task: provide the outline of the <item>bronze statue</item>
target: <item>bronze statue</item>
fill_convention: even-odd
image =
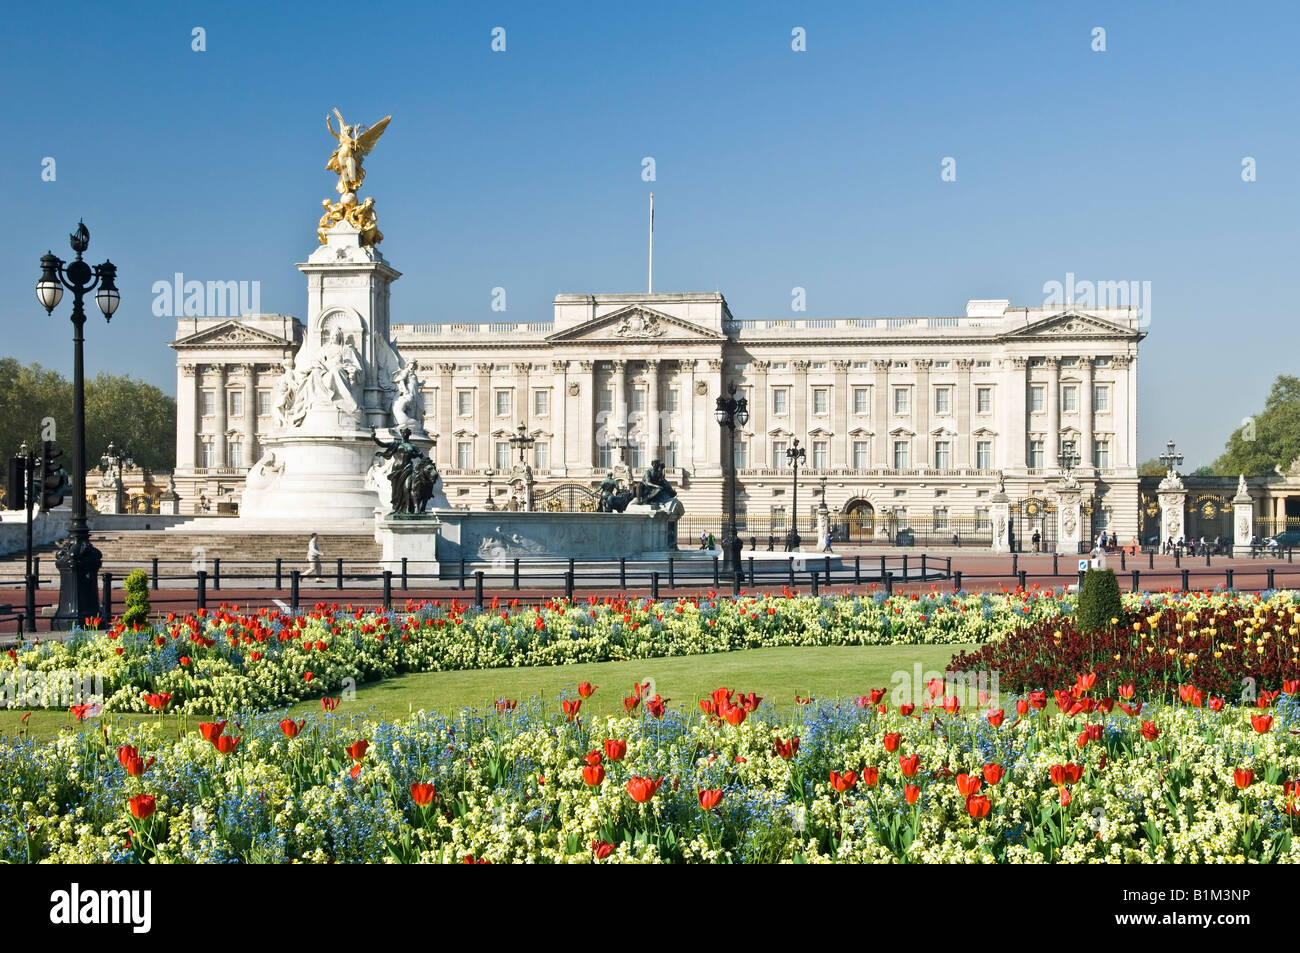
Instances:
[[[372,440],[382,448],[380,456],[394,461],[388,476],[391,486],[392,513],[411,515],[424,512],[439,478],[436,468],[420,448],[410,441],[411,429],[404,426],[400,432],[400,439],[389,442],[381,441],[372,427],[371,434]]]
[[[634,493],[629,490],[621,489],[612,474],[607,474],[598,488],[597,512],[623,512],[634,497]]]
[[[664,474],[664,466],[661,460],[654,459],[639,486],[638,502],[647,504],[664,505],[671,499],[676,498],[676,493]]]

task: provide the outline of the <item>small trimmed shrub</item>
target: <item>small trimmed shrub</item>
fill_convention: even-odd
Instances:
[[[125,608],[121,618],[122,623],[129,628],[134,624],[145,626],[148,622],[151,609],[149,598],[149,576],[143,569],[133,570],[127,577],[124,584],[125,592]]]
[[[1078,600],[1075,622],[1077,629],[1083,632],[1092,632],[1110,627],[1112,619],[1124,620],[1125,615],[1117,579],[1113,570],[1107,569],[1101,570],[1089,569],[1085,573]]]

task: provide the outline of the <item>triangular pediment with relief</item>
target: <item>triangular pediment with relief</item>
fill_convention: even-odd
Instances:
[[[725,335],[705,327],[642,305],[632,305],[601,316],[580,325],[556,332],[546,337],[549,342],[570,344],[579,343],[606,344],[610,342],[684,343],[697,342],[722,342],[726,340]]]
[[[173,347],[181,348],[210,347],[260,347],[271,346],[279,348],[292,347],[294,342],[273,334],[230,320],[179,339],[172,343]]]
[[[1142,333],[1133,328],[1118,324],[1089,313],[1071,309],[1036,321],[1007,335],[1011,339],[1031,337],[1035,338],[1046,337],[1111,337],[1120,336],[1128,338],[1139,337]]]

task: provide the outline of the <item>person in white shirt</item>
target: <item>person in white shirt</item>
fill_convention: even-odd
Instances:
[[[310,538],[308,546],[308,555],[309,569],[317,581],[323,581],[321,573],[321,562],[323,555],[319,547],[317,534],[313,533]]]

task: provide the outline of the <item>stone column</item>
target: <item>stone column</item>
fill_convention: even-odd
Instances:
[[[1010,469],[1022,471],[1027,467],[1027,437],[1028,419],[1026,411],[1027,377],[1028,359],[1022,356],[1016,356],[1009,359],[1006,390],[1008,399],[1004,399],[1007,409],[1007,438],[1009,442],[1009,458],[1007,462]]]
[[[912,466],[933,469],[936,462],[931,451],[930,432],[931,427],[930,406],[930,370],[934,361],[928,359],[918,359],[913,362],[916,372],[916,397],[913,420],[915,424],[916,436]]]
[[[589,468],[594,467],[597,462],[595,437],[597,425],[595,420],[598,404],[596,396],[594,362],[590,360],[579,361],[580,374],[578,380],[570,383],[570,392],[576,384],[578,390],[577,394],[570,393],[570,397],[578,398],[578,428],[576,454],[575,458],[583,466]]]
[[[492,363],[477,363],[476,368],[478,374],[476,419],[473,424],[478,433],[478,453],[476,454],[480,468],[489,467],[496,468],[495,450],[492,432],[493,414],[491,384]]]
[[[1237,491],[1233,498],[1234,555],[1249,555],[1251,550],[1251,538],[1253,534],[1254,512],[1254,503],[1247,490],[1243,473],[1239,478]]]
[[[956,404],[957,437],[955,443],[953,465],[958,468],[973,467],[973,438],[971,419],[971,371],[974,363],[972,359],[963,358],[954,361],[957,369]]]
[[[606,422],[606,430],[611,437],[616,434],[627,435],[630,431],[626,399],[626,360],[616,360],[612,361],[613,371],[612,383],[613,391],[613,414],[611,419]],[[613,457],[617,461],[617,453]]]
[[[848,464],[849,419],[848,400],[848,373],[852,362],[847,360],[836,360],[831,363],[835,373],[832,397],[833,407],[831,428],[833,432],[830,449],[829,464],[830,468],[846,468]]]
[[[567,390],[567,360],[553,360],[550,364],[552,375],[550,414],[552,422],[551,429],[554,435],[551,450],[551,470],[553,475],[563,476],[567,473],[568,455],[566,419],[569,405]]]
[[[659,359],[647,359],[645,363],[647,388],[646,409],[648,419],[646,429],[647,464],[656,457],[661,459],[662,435],[663,430],[659,416],[660,363]]]
[[[769,390],[768,378],[771,362],[767,360],[755,360],[750,363],[753,379],[752,397],[749,408],[751,416],[749,427],[753,433],[747,461],[750,468],[765,467],[769,454],[768,434],[769,425]]]
[[[1111,363],[1114,373],[1114,381],[1112,388],[1114,432],[1112,460],[1114,466],[1133,469],[1137,467],[1136,450],[1136,392],[1133,386],[1136,378],[1135,361],[1125,354],[1113,358]]]
[[[525,424],[527,430],[531,432],[533,428],[530,377],[532,366],[531,362],[514,362],[513,367],[515,382],[515,397],[514,416],[518,422]]]
[[[1171,538],[1176,542],[1184,536],[1184,522],[1186,490],[1179,477],[1175,472],[1171,471],[1160,483],[1157,492],[1158,501],[1161,511],[1161,543]]]
[[[454,431],[458,429],[456,414],[454,383],[455,363],[438,363],[439,381],[437,406],[432,409],[436,422],[434,431],[439,437],[436,453],[436,463],[444,472],[457,464]],[[430,429],[426,420],[426,430]]]
[[[1090,470],[1095,466],[1094,442],[1093,364],[1091,356],[1080,356],[1079,363],[1081,377],[1079,409],[1080,409],[1080,446],[1078,450],[1081,457],[1081,467]]]
[[[228,467],[228,461],[226,432],[228,427],[227,369],[225,365],[214,365],[217,376],[214,405],[215,412],[214,463],[216,467]]]
[[[1058,458],[1060,450],[1060,359],[1056,356],[1048,356],[1045,360],[1048,376],[1046,387],[1047,409],[1047,428],[1045,448],[1045,468],[1050,469],[1058,466]]]
[[[256,450],[257,403],[256,396],[257,370],[256,364],[243,364],[244,380],[244,414],[245,436],[244,465],[245,469],[251,468],[257,459]]]
[[[693,472],[696,465],[697,453],[696,426],[697,407],[701,400],[696,393],[695,373],[697,361],[693,359],[679,361],[681,388],[682,451],[682,465]]]
[[[790,398],[793,437],[790,442],[791,447],[793,438],[798,438],[801,446],[808,446],[808,371],[812,362],[806,360],[797,360],[790,363],[795,372],[795,379]],[[811,455],[811,446],[807,447]]]
[[[873,360],[875,375],[872,389],[874,400],[872,427],[874,434],[871,450],[872,466],[877,469],[884,469],[890,466],[889,455],[889,439],[890,400],[888,375],[890,360]]]
[[[713,416],[717,397],[725,394],[724,361],[720,358],[708,360],[708,392],[705,398],[704,428],[708,436],[704,441],[704,450],[703,463],[716,475],[722,475],[723,447],[723,436]]]
[[[198,412],[199,388],[201,377],[195,364],[180,364],[178,368],[177,407],[177,458],[176,465],[178,470],[191,470],[195,467],[197,435],[200,429]]]

